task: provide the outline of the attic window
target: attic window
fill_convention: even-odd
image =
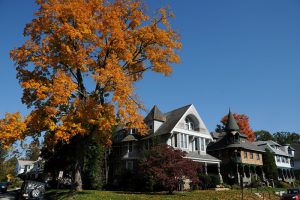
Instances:
[[[186,117],[185,120],[185,128],[188,130],[194,130],[194,124],[190,117]]]
[[[153,129],[153,125],[151,123],[149,126],[150,131],[151,130]]]

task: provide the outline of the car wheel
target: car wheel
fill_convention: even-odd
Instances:
[[[31,191],[31,196],[34,198],[38,198],[39,197],[41,193],[40,190],[36,189],[35,189]]]

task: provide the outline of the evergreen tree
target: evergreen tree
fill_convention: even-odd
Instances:
[[[266,177],[266,178],[271,179],[277,180],[278,176],[278,172],[274,157],[274,156],[269,149],[268,150],[266,147],[265,152],[263,155],[263,160],[264,164],[263,166]]]
[[[95,141],[91,141],[89,144],[88,149],[85,155],[85,161],[83,173],[83,184],[86,189],[101,189],[104,183],[104,160],[105,148],[101,145]]]

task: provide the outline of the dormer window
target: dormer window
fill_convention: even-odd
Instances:
[[[194,130],[194,124],[190,117],[186,117],[185,122],[185,128],[188,130]]]

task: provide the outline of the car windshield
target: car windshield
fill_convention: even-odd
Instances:
[[[286,191],[288,192],[286,193],[291,194],[298,194],[299,193],[299,189],[290,189]]]

